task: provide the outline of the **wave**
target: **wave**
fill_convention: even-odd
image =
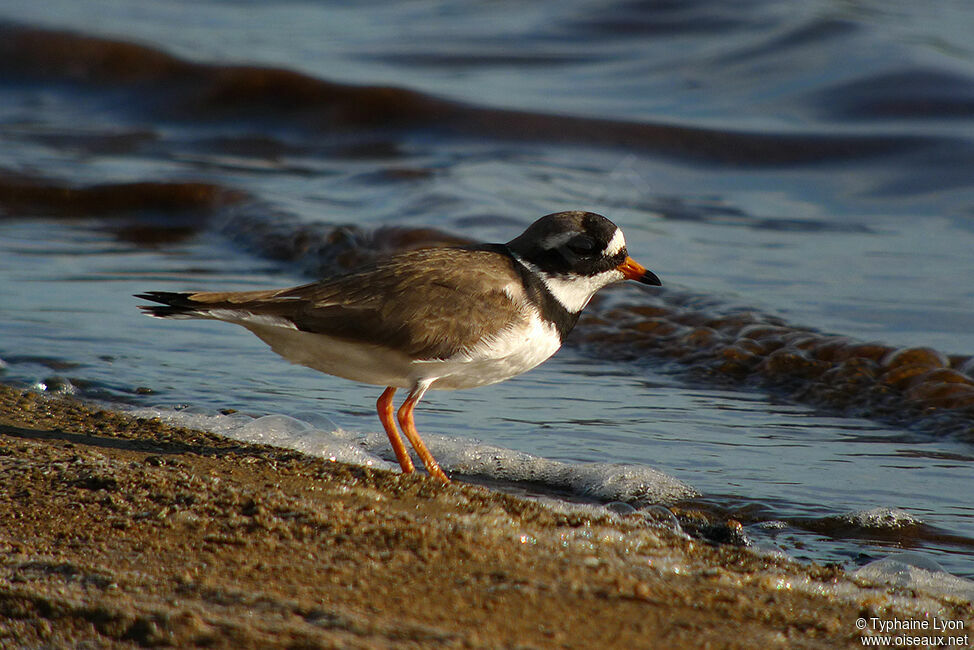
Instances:
[[[813,96],[812,102],[830,117],[848,120],[927,120],[968,119],[974,117],[974,80],[964,75],[925,68],[910,68],[848,81],[827,88]]]
[[[783,166],[835,162],[960,147],[971,155],[963,141],[931,135],[752,132],[667,123],[639,122],[478,107],[399,87],[340,84],[281,68],[238,65],[218,65],[189,62],[148,46],[69,32],[0,24],[0,83],[61,85],[86,92],[112,94],[112,109],[140,112],[156,118],[204,123],[221,122],[257,122],[265,126],[330,134],[349,129],[417,128],[466,137],[472,136],[618,148],[714,164],[742,166]]]

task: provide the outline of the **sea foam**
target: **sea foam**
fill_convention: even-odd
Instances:
[[[872,562],[856,570],[852,576],[871,583],[887,584],[974,601],[974,581],[959,577],[949,573],[928,555],[915,552],[902,552]]]
[[[466,438],[424,433],[423,437],[431,452],[445,470],[451,473],[500,481],[531,484],[603,502],[616,501],[639,505],[671,503],[699,495],[692,487],[673,477],[650,467],[633,464],[603,463],[567,463],[484,443]],[[397,467],[386,434],[374,432],[359,433],[343,430],[324,417],[313,422],[285,415],[268,415],[256,418],[240,414],[226,415],[193,407],[181,409],[156,407],[136,409],[129,413],[137,417],[157,418],[169,424],[208,431],[246,442],[284,447],[331,460],[385,469]]]

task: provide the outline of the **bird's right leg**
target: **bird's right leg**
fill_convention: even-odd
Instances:
[[[397,428],[392,400],[397,388],[390,386],[381,394],[377,401],[377,410],[379,418],[387,434],[403,473],[408,474],[414,472],[415,468]]]

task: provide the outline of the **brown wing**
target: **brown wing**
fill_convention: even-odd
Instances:
[[[498,329],[524,319],[523,310],[505,291],[505,286],[520,282],[512,259],[496,251],[438,248],[412,251],[394,256],[358,272],[298,287],[276,291],[180,294],[184,297],[180,304],[165,300],[173,308],[202,313],[214,310],[225,310],[285,319],[301,330],[355,341],[374,342],[422,359],[447,358],[475,344]]]

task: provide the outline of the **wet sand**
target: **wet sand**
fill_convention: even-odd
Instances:
[[[861,647],[857,617],[916,620],[920,612],[974,624],[968,606],[945,599],[882,588],[859,589],[842,570],[764,559],[740,548],[711,545],[648,526],[640,516],[605,518],[555,512],[537,504],[458,482],[445,487],[429,479],[333,463],[281,449],[243,444],[207,433],[177,428],[0,386],[0,647],[127,647],[131,646],[286,647]]]

